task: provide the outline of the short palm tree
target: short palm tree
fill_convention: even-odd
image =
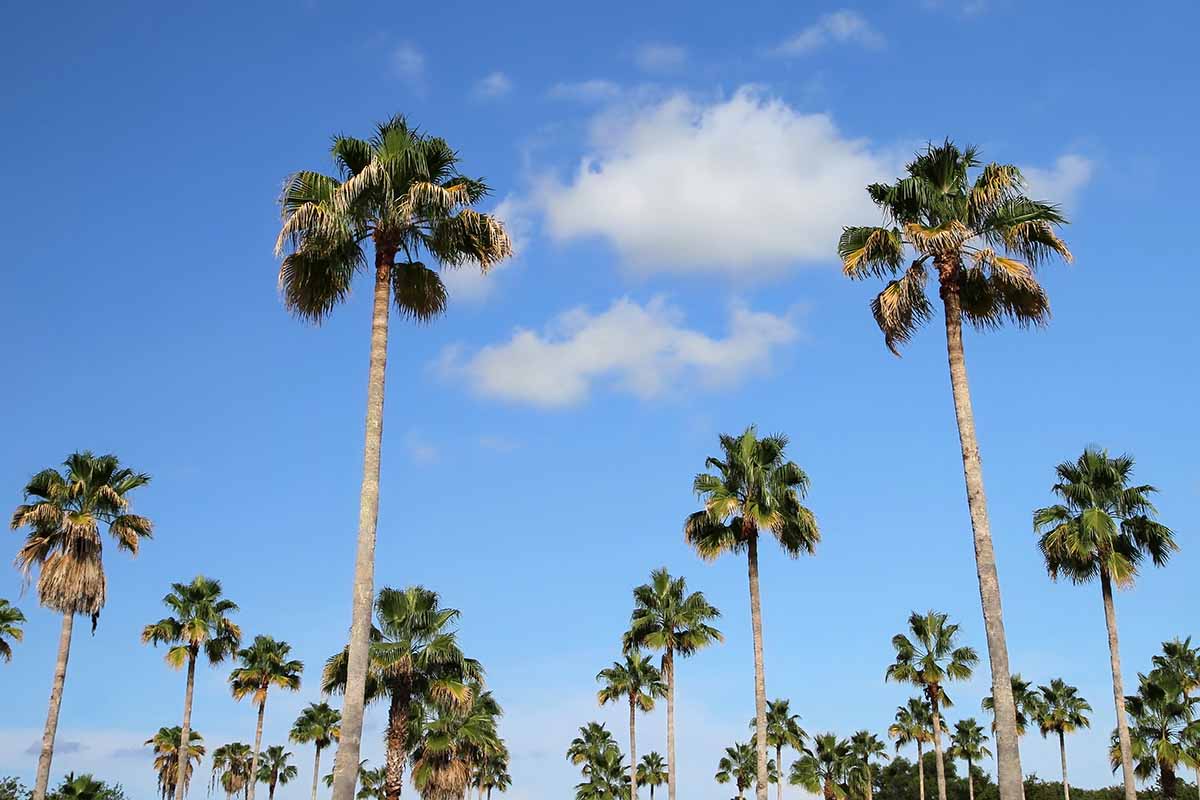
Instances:
[[[321,751],[340,738],[341,713],[326,703],[310,703],[304,708],[292,726],[289,739],[298,744],[314,743],[315,749],[312,789],[312,800],[317,799]]]
[[[483,671],[477,660],[466,658],[459,647],[455,625],[460,615],[457,609],[441,607],[438,594],[419,585],[399,590],[387,587],[380,590],[375,606],[376,625],[372,627],[369,669],[365,692],[367,703],[386,700],[389,704],[386,743],[385,784],[387,800],[396,800],[402,791],[405,762],[414,743],[410,734],[411,720],[421,703],[462,708],[472,701],[469,681],[482,677]],[[349,684],[350,647],[328,658],[323,674],[323,690],[328,693],[346,694]]]
[[[790,711],[790,701],[785,698],[767,702],[766,737],[767,745],[775,750],[775,764],[782,767],[782,750],[786,745],[799,753],[803,750],[808,735],[799,724],[800,716]],[[783,781],[777,781],[778,798],[783,799]],[[757,733],[757,718],[750,720],[750,728]]]
[[[585,780],[575,786],[577,800],[621,800],[628,795],[629,779],[628,771],[619,747],[614,742],[605,747],[590,754],[589,759],[583,770]]]
[[[1163,653],[1152,658],[1153,667],[1152,676],[1166,676],[1179,684],[1185,701],[1190,701],[1196,692],[1200,690],[1200,647],[1192,647],[1190,636],[1182,640],[1177,638],[1162,644]],[[1197,763],[1195,767],[1196,784],[1200,795],[1200,738],[1195,743]]]
[[[11,529],[30,528],[15,560],[28,582],[35,567],[38,571],[37,588],[40,605],[63,614],[63,619],[45,728],[40,750],[32,800],[45,800],[69,655],[74,615],[89,615],[94,630],[106,599],[106,582],[103,564],[101,527],[106,525],[118,548],[136,556],[142,540],[151,537],[154,524],[147,518],[129,512],[131,492],[149,483],[151,477],[122,466],[114,454],[97,456],[87,451],[72,454],[64,463],[65,470],[46,469],[33,476],[24,488],[25,502],[15,508],[11,521]]]
[[[861,784],[865,800],[873,800],[873,764],[877,761],[887,761],[889,757],[886,752],[886,745],[874,734],[866,730],[859,730],[850,737],[850,747],[855,760],[856,770],[856,782]]]
[[[454,268],[470,262],[485,270],[512,253],[509,239],[498,219],[472,209],[490,192],[485,182],[461,175],[458,154],[442,139],[422,134],[398,116],[378,125],[371,140],[335,136],[331,151],[339,173],[336,177],[300,170],[288,179],[281,199],[282,221],[275,254],[284,256],[278,277],[286,308],[304,319],[318,324],[349,296],[354,276],[368,269],[367,241],[373,246],[373,307],[364,456],[353,593],[348,694],[344,709],[344,738],[337,755],[334,774],[341,775],[333,792],[334,800],[351,800],[359,749],[367,674],[374,578],[374,565],[389,309],[393,301],[401,315],[424,323],[440,315],[446,307],[446,289],[437,272],[424,263]]]
[[[289,658],[292,648],[286,643],[264,635],[257,635],[249,647],[239,650],[237,655],[240,665],[231,672],[229,680],[234,699],[239,701],[249,696],[257,706],[257,724],[249,774],[256,777],[259,773],[259,760],[267,695],[271,687],[295,691],[299,690],[303,663]],[[247,800],[254,800],[257,779],[250,779],[247,786]]]
[[[1130,456],[1109,457],[1106,451],[1089,446],[1077,460],[1060,463],[1056,468],[1057,480],[1051,490],[1063,502],[1034,511],[1033,529],[1040,534],[1039,543],[1051,579],[1065,577],[1078,585],[1099,577],[1106,621],[1124,788],[1126,800],[1136,800],[1136,790],[1132,751],[1122,683],[1117,628],[1112,587],[1132,587],[1140,565],[1148,555],[1155,566],[1164,566],[1177,547],[1171,530],[1154,519],[1157,513],[1150,498],[1157,490],[1151,485],[1131,485],[1134,461]]]
[[[973,770],[976,763],[981,760],[992,755],[986,744],[989,740],[982,726],[973,718],[966,718],[957,722],[950,738],[950,748],[948,752],[950,757],[965,760],[967,767],[968,800],[974,800],[973,779]]]
[[[645,785],[649,787],[650,795],[650,800],[653,800],[655,788],[664,784],[667,780],[666,763],[661,754],[656,751],[651,751],[642,757],[637,770],[637,778],[639,785]]]
[[[689,657],[701,649],[723,640],[723,635],[711,623],[720,617],[720,611],[709,603],[701,592],[688,593],[685,578],[673,578],[665,567],[652,571],[650,582],[633,589],[634,605],[629,630],[625,635],[625,650],[642,647],[662,651],[661,670],[667,685],[667,728],[668,800],[675,800],[676,775],[674,690],[675,684],[675,657]]]
[[[424,800],[460,800],[468,790],[475,767],[491,753],[497,752],[502,746],[497,729],[498,708],[489,693],[477,692],[473,702],[465,708],[441,707],[426,724],[421,739],[417,742],[412,755],[413,766],[412,775],[413,783]]]
[[[1162,800],[1177,800],[1177,769],[1182,766],[1193,768],[1200,766],[1200,719],[1196,713],[1200,699],[1186,696],[1180,683],[1169,674],[1153,672],[1149,675],[1139,674],[1139,688],[1137,693],[1126,697],[1126,709],[1131,722],[1131,747],[1137,777],[1147,780],[1157,777]],[[1114,730],[1110,748],[1110,759],[1114,772],[1120,765],[1123,757],[1118,731]]]
[[[638,710],[647,712],[653,709],[656,699],[665,696],[666,688],[661,671],[652,664],[649,656],[641,655],[639,651],[634,650],[625,654],[624,662],[613,662],[611,666],[599,672],[596,677],[602,685],[597,697],[600,704],[627,701],[629,709],[629,771],[631,800],[637,800],[637,783],[636,714]]]
[[[757,760],[757,748],[753,741],[745,743],[737,743],[725,749],[725,755],[718,761],[718,770],[714,777],[718,784],[733,783],[736,787],[738,800],[743,800],[746,790],[756,785],[758,777]],[[779,783],[778,767],[773,759],[768,761],[768,782]]]
[[[185,784],[189,784],[195,767],[202,759],[206,752],[201,734],[193,730],[189,730],[188,737],[187,758],[181,758],[183,735],[181,726],[161,727],[158,732],[144,743],[153,746],[154,768],[157,774],[159,793],[162,800],[168,800],[176,795],[176,781],[182,780]]]
[[[959,625],[948,622],[948,615],[930,610],[924,614],[913,611],[907,623],[912,637],[899,633],[891,640],[896,653],[895,662],[886,669],[885,679],[915,685],[923,691],[930,705],[939,800],[946,800],[946,788],[941,738],[940,709],[952,705],[943,685],[950,681],[969,679],[978,658],[975,649],[957,644]]]
[[[69,771],[64,777],[63,782],[54,794],[56,800],[104,800],[108,788],[103,782],[96,779],[89,773],[77,775]]]
[[[263,751],[257,774],[257,780],[268,785],[268,800],[273,800],[276,788],[280,785],[285,785],[295,779],[298,774],[298,768],[290,763],[292,753],[287,751],[280,745],[274,745],[268,747]]]
[[[7,662],[12,660],[12,653],[11,642],[18,642],[23,640],[23,625],[26,619],[23,613],[6,599],[0,599],[0,658]]]
[[[211,665],[216,665],[237,651],[241,643],[241,630],[227,615],[238,610],[237,605],[223,596],[220,582],[199,575],[190,583],[173,583],[171,592],[163,598],[163,602],[173,614],[145,627],[142,634],[142,643],[165,644],[170,645],[165,657],[167,664],[176,669],[186,666],[186,686],[180,739],[188,738],[193,701],[196,662],[202,650]],[[188,783],[182,773],[186,762],[179,762],[180,775],[172,782],[175,800],[183,800]]]
[[[755,673],[755,690],[757,767],[756,800],[767,800],[767,764],[766,701],[761,607],[759,583],[758,540],[760,531],[769,531],[786,554],[793,558],[814,552],[820,535],[814,514],[800,502],[808,492],[809,478],[798,465],[784,458],[788,437],[776,434],[758,439],[756,427],[750,426],[740,436],[720,435],[721,458],[707,457],[704,468],[713,471],[697,474],[692,488],[705,506],[688,516],[684,526],[685,537],[703,559],[712,560],[725,553],[746,553],[747,561]]]
[[[1017,737],[1023,737],[1029,725],[1038,719],[1042,699],[1037,690],[1033,686],[1032,682],[1024,679],[1020,673],[1013,673],[1010,678],[1010,689],[1014,702]],[[991,727],[994,733],[996,728],[994,712],[994,697],[989,694],[984,697],[981,702],[981,709],[993,714],[993,722]]]
[[[479,791],[480,800],[490,800],[491,794],[494,790],[504,794],[512,786],[512,778],[509,772],[510,755],[507,748],[501,743],[488,754],[475,766],[475,774],[472,783]]]
[[[228,799],[239,793],[247,793],[253,782],[250,778],[252,771],[253,754],[251,746],[240,742],[233,742],[217,748],[212,754],[212,767],[209,790],[219,784]]]
[[[917,758],[919,793],[919,800],[925,800],[924,755],[924,745],[933,739],[933,720],[929,704],[920,698],[914,697],[908,700],[906,705],[898,707],[894,719],[887,732],[888,736],[895,741],[896,752],[909,744],[915,744],[917,749]],[[939,726],[944,728],[944,720],[939,720]]]
[[[985,331],[1009,322],[1022,326],[1045,324],[1049,317],[1049,302],[1034,273],[1039,264],[1055,256],[1070,261],[1071,253],[1055,231],[1067,221],[1055,206],[1025,197],[1022,175],[1016,166],[982,162],[975,147],[959,148],[948,140],[939,146],[931,144],[906,166],[907,175],[892,184],[873,184],[866,189],[891,226],[845,227],[837,248],[849,279],[892,278],[870,305],[888,347],[895,353],[935,312],[926,290],[930,266],[935,274],[942,303],[950,376],[960,443],[994,693],[999,704],[998,779],[1001,800],[1021,800],[1024,795],[1013,709],[1009,692],[1009,670],[1000,594],[962,338],[963,321]]]
[[[356,800],[384,800],[385,794],[385,784],[386,770],[383,766],[371,769],[365,769],[365,761],[361,761],[355,773],[357,787]],[[330,784],[334,784],[331,779]]]
[[[833,732],[813,735],[811,751],[803,754],[792,766],[790,782],[803,788],[807,791],[821,794],[824,800],[841,800],[846,797],[849,783],[854,777],[856,762],[850,743],[846,740],[839,739]]]
[[[1056,734],[1060,748],[1060,756],[1063,778],[1064,800],[1070,800],[1070,795],[1065,744],[1065,735],[1077,730],[1090,727],[1090,720],[1087,715],[1092,709],[1085,699],[1079,695],[1076,687],[1068,685],[1061,679],[1056,678],[1048,685],[1039,686],[1041,701],[1039,707],[1037,720],[1041,734],[1045,737],[1052,733]]]
[[[587,771],[586,764],[609,747],[616,746],[616,740],[604,723],[592,721],[579,728],[579,734],[569,743],[566,753],[566,759],[575,765],[585,765],[584,771]]]

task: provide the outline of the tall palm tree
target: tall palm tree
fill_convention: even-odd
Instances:
[[[952,705],[944,689],[945,682],[969,679],[978,658],[975,649],[957,644],[959,625],[948,622],[948,615],[930,610],[924,614],[913,611],[909,618],[908,626],[913,638],[900,633],[893,637],[892,644],[896,652],[895,662],[887,668],[884,679],[911,684],[922,689],[930,705],[939,800],[946,800],[946,788],[941,738],[940,709]]]
[[[249,696],[257,706],[257,724],[249,775],[257,777],[266,702],[269,690],[272,686],[296,692],[300,687],[303,662],[289,658],[292,648],[286,643],[264,635],[257,635],[249,647],[239,650],[237,655],[240,665],[231,672],[229,679],[233,698],[239,701]],[[247,800],[254,800],[256,780],[250,779],[247,788]]]
[[[1077,688],[1066,684],[1062,679],[1056,678],[1048,685],[1039,686],[1039,691],[1042,702],[1039,707],[1038,720],[1039,730],[1044,738],[1051,733],[1056,734],[1059,742],[1063,780],[1064,800],[1070,800],[1070,795],[1065,744],[1065,735],[1080,729],[1090,727],[1090,721],[1087,715],[1092,711],[1091,707],[1083,697],[1079,696]]]
[[[725,755],[718,761],[718,770],[714,777],[717,783],[724,784],[732,782],[736,787],[738,800],[742,800],[747,789],[756,784],[758,779],[757,760],[758,750],[753,741],[745,743],[737,743],[725,749]],[[777,763],[773,759],[768,762],[767,776],[769,782],[779,783]]]
[[[304,708],[292,726],[289,739],[298,744],[313,743],[315,747],[315,754],[312,787],[312,800],[317,799],[321,751],[340,738],[341,713],[326,703],[311,703]]]
[[[235,653],[241,644],[241,629],[227,617],[239,607],[222,596],[221,584],[216,580],[198,576],[189,584],[173,582],[171,591],[162,601],[174,614],[144,627],[141,642],[170,645],[164,660],[173,668],[178,669],[186,665],[186,684],[180,740],[188,739],[193,701],[196,662],[202,650],[211,665],[216,665]],[[178,767],[180,773],[173,782],[175,800],[183,800],[188,782],[182,775],[187,763],[180,761]]]
[[[855,758],[850,743],[832,733],[822,733],[813,736],[811,752],[804,753],[792,766],[790,782],[812,793],[820,793],[825,800],[841,800],[847,795],[847,785],[852,778],[856,768]]]
[[[667,781],[667,774],[666,763],[661,754],[656,751],[651,751],[642,757],[637,769],[637,779],[639,784],[648,786],[650,791],[650,800],[653,800],[655,788],[661,785]]]
[[[857,777],[864,790],[865,800],[873,800],[873,779],[872,764],[877,760],[885,761],[889,759],[886,753],[886,746],[876,735],[866,730],[859,730],[850,737],[850,747],[856,763]]]
[[[33,570],[38,568],[37,590],[40,604],[63,615],[58,651],[32,800],[45,800],[69,656],[74,615],[90,615],[93,632],[106,599],[106,581],[103,567],[101,526],[106,526],[118,548],[136,556],[142,539],[151,537],[154,524],[147,518],[129,512],[131,492],[149,483],[151,477],[122,466],[114,454],[97,456],[86,450],[69,455],[61,472],[50,467],[34,475],[24,488],[25,502],[17,506],[11,518],[11,529],[30,528],[15,560],[28,583]]]
[[[1194,768],[1200,765],[1200,720],[1196,713],[1200,698],[1185,697],[1182,685],[1169,674],[1153,672],[1149,675],[1139,674],[1138,693],[1126,697],[1126,709],[1131,721],[1131,748],[1137,777],[1146,780],[1157,777],[1163,800],[1177,800],[1177,769],[1181,766]],[[1110,759],[1114,772],[1123,760],[1118,731],[1114,729],[1110,749]]]
[[[637,783],[636,714],[639,709],[647,712],[653,709],[656,699],[665,696],[666,688],[661,671],[651,663],[651,658],[634,650],[625,654],[625,662],[613,662],[611,666],[599,672],[595,678],[603,684],[597,696],[601,705],[613,702],[627,701],[629,709],[629,735],[630,747],[629,756],[630,794],[631,800],[637,800]]]
[[[799,724],[800,716],[790,712],[790,701],[785,698],[767,702],[766,725],[766,737],[767,745],[775,749],[775,763],[781,768],[783,764],[782,755],[782,748],[787,746],[798,752],[803,750],[808,735]],[[783,781],[777,781],[777,795],[782,800],[783,794]],[[757,718],[750,720],[750,729],[757,731]]]
[[[684,577],[674,579],[665,567],[652,571],[650,582],[633,589],[634,604],[629,631],[625,635],[625,650],[641,647],[662,651],[661,670],[667,685],[667,726],[668,800],[675,800],[676,775],[674,702],[675,692],[675,656],[687,657],[712,644],[723,640],[723,635],[710,623],[720,617],[720,611],[709,603],[701,592],[688,593]]]
[[[252,772],[253,755],[251,746],[240,742],[233,742],[217,748],[212,754],[212,768],[209,791],[219,783],[228,799],[241,792],[246,794],[253,783],[251,779]]]
[[[1163,653],[1152,658],[1154,667],[1152,675],[1166,675],[1179,684],[1185,701],[1191,700],[1194,693],[1200,689],[1200,647],[1192,647],[1190,636],[1182,640],[1177,638],[1162,645]],[[1197,764],[1195,768],[1196,785],[1200,795],[1200,738],[1194,744],[1196,751]]]
[[[23,625],[26,619],[23,613],[6,599],[0,599],[0,658],[7,662],[12,660],[11,642],[18,642],[23,640]]]
[[[1016,729],[1018,737],[1024,736],[1030,723],[1038,719],[1042,698],[1031,682],[1024,679],[1020,673],[1013,673],[1010,678],[1010,688],[1014,702]],[[992,732],[996,732],[996,723],[994,714],[995,702],[993,696],[989,694],[984,697],[981,702],[981,709],[993,714]]]
[[[268,800],[273,800],[275,791],[278,785],[285,785],[295,779],[298,773],[297,767],[289,763],[293,753],[286,751],[282,745],[274,745],[266,748],[262,754],[262,761],[259,765],[257,775],[257,782],[268,783]]]
[[[145,745],[153,745],[154,767],[157,774],[159,793],[162,800],[168,800],[176,795],[176,782],[182,780],[185,784],[189,784],[195,767],[202,759],[206,752],[201,734],[189,729],[187,754],[186,758],[181,758],[183,735],[181,726],[168,727],[164,726],[150,739],[146,740]]]
[[[908,700],[906,705],[898,707],[894,719],[887,732],[888,736],[895,741],[896,751],[909,744],[915,743],[917,750],[917,758],[919,793],[919,800],[925,800],[924,757],[924,744],[931,741],[933,737],[933,726],[932,713],[928,703],[914,696]],[[944,728],[944,719],[939,721],[939,726]]]
[[[786,554],[793,558],[814,552],[820,534],[814,514],[800,502],[808,492],[809,478],[795,462],[784,460],[788,438],[780,434],[758,438],[756,428],[752,424],[740,436],[722,435],[718,438],[723,456],[706,458],[705,469],[715,471],[697,474],[692,488],[703,502],[704,508],[687,516],[684,527],[685,537],[703,559],[712,560],[725,553],[746,553],[748,570],[755,678],[757,773],[756,800],[767,800],[767,766],[766,699],[758,555],[759,531],[770,531]]]
[[[1156,511],[1150,497],[1157,491],[1152,485],[1131,485],[1134,459],[1127,455],[1110,458],[1106,451],[1089,446],[1075,462],[1067,461],[1056,466],[1057,481],[1051,489],[1063,502],[1034,511],[1033,529],[1040,534],[1039,543],[1050,577],[1056,581],[1061,575],[1078,584],[1099,578],[1107,628],[1116,717],[1126,800],[1135,800],[1136,793],[1132,751],[1122,683],[1116,619],[1112,587],[1131,587],[1141,563],[1148,555],[1155,566],[1164,566],[1177,547],[1171,530],[1155,520]]]
[[[973,781],[973,770],[975,763],[987,757],[991,757],[992,752],[985,746],[989,739],[982,726],[978,724],[974,718],[966,718],[957,722],[953,732],[950,737],[950,745],[949,754],[951,758],[958,758],[964,760],[967,765],[968,800],[974,800]]]
[[[379,478],[389,310],[392,300],[401,315],[426,323],[441,314],[447,305],[446,289],[437,272],[423,262],[454,268],[471,262],[484,270],[511,254],[510,241],[499,220],[473,209],[490,191],[485,182],[461,175],[458,154],[442,139],[420,133],[398,115],[378,126],[371,140],[336,136],[331,149],[338,173],[336,177],[310,171],[296,172],[287,182],[281,200],[283,222],[276,244],[276,254],[284,256],[278,278],[286,308],[301,318],[318,324],[348,297],[354,275],[368,268],[367,240],[374,249],[374,291],[364,455],[352,605],[348,690],[344,711],[344,733],[335,763],[334,800],[351,800],[360,744],[374,589],[374,551],[379,494]]]
[[[850,279],[892,278],[870,305],[888,347],[895,353],[935,312],[927,293],[928,265],[936,272],[943,311],[950,376],[961,449],[994,694],[998,704],[998,780],[1001,800],[1022,800],[1023,788],[1013,705],[1009,693],[1009,668],[999,585],[962,339],[963,321],[985,331],[1009,321],[1021,326],[1046,323],[1050,304],[1033,271],[1054,255],[1070,261],[1070,250],[1054,231],[1067,221],[1055,206],[1026,198],[1022,176],[1014,165],[982,164],[974,147],[961,150],[948,140],[943,145],[930,145],[906,166],[907,175],[892,184],[872,184],[866,191],[887,217],[892,227],[846,227],[837,246],[845,273]]]
[[[380,590],[375,606],[376,625],[372,626],[370,657],[365,694],[368,703],[386,699],[389,705],[386,735],[386,795],[389,800],[398,799],[402,790],[405,761],[414,743],[410,731],[412,718],[421,702],[461,708],[472,701],[469,680],[481,678],[483,671],[477,660],[466,658],[459,647],[455,625],[460,615],[457,609],[440,607],[438,594],[419,585],[400,590],[386,587]],[[347,647],[327,660],[323,675],[323,690],[328,693],[347,693],[349,686],[349,668],[351,647]]]

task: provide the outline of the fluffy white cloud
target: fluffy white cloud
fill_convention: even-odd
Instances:
[[[774,53],[783,56],[792,56],[805,55],[831,44],[852,44],[869,48],[878,48],[884,44],[884,37],[872,27],[865,17],[855,11],[843,9],[822,16],[813,24],[788,39],[775,48]]]
[[[577,82],[560,82],[551,87],[548,94],[551,98],[590,102],[609,100],[618,97],[621,93],[621,87],[614,82],[602,79],[593,79]]]
[[[806,114],[753,88],[745,86],[727,99],[702,104],[686,94],[601,114],[593,126],[591,151],[568,182],[545,178],[534,194],[545,216],[547,231],[557,241],[596,236],[610,241],[630,265],[643,272],[698,270],[752,276],[804,262],[827,263],[835,257],[836,241],[844,224],[878,219],[863,188],[870,182],[894,178],[900,160],[870,148],[865,142],[844,137],[826,114]]]
[[[532,234],[533,225],[526,203],[511,194],[506,197],[490,212],[503,222],[511,240],[514,253],[512,257],[496,264],[485,274],[475,267],[468,265],[443,271],[442,277],[450,296],[451,302],[462,300],[477,302],[487,298],[494,290],[499,273],[511,267],[525,250]]]
[[[541,332],[519,328],[507,342],[487,346],[465,357],[460,349],[452,348],[443,353],[440,365],[446,374],[465,377],[476,393],[545,408],[570,406],[585,400],[598,381],[611,380],[618,389],[646,399],[656,396],[688,379],[707,387],[725,386],[767,367],[773,349],[795,339],[797,333],[791,318],[733,306],[727,335],[722,339],[685,326],[682,313],[659,296],[643,306],[625,297],[597,315],[581,307],[560,314]]]
[[[406,42],[398,45],[393,49],[391,58],[393,71],[401,79],[411,84],[420,85],[423,81],[425,74],[425,58],[423,54],[415,45]]]
[[[1079,191],[1091,179],[1094,169],[1093,161],[1076,154],[1064,154],[1056,159],[1054,165],[1049,168],[1025,167],[1020,168],[1027,182],[1027,194],[1034,199],[1043,200],[1059,204],[1069,208],[1073,205]]]
[[[494,71],[477,82],[474,91],[477,96],[485,98],[498,98],[509,94],[513,88],[513,82],[506,74],[500,71]]]
[[[635,63],[643,70],[650,72],[670,71],[681,67],[687,62],[687,52],[685,48],[672,44],[659,42],[657,43],[646,43],[639,47],[635,53]]]

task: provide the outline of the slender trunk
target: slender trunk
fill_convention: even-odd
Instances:
[[[1200,765],[1198,765],[1195,771],[1196,782],[1196,786],[1197,790],[1198,800],[1200,800]]]
[[[776,769],[779,771],[780,779],[777,783],[777,794],[778,800],[783,800],[783,784],[782,745],[777,745],[776,750]],[[873,800],[870,796],[870,788],[868,784],[868,796],[866,800]]]
[[[873,778],[870,772],[869,761],[865,767],[866,771],[865,792],[865,800],[873,800]],[[781,777],[780,784],[782,784],[782,772],[780,776]]]
[[[381,455],[391,269],[395,254],[395,247],[382,247],[376,240],[376,266],[368,383],[363,467],[352,601],[352,618],[347,664],[347,679],[342,711],[341,738],[335,759],[332,800],[354,800],[360,755],[374,580],[374,556],[378,510],[380,465]]]
[[[1064,794],[1064,800],[1070,800],[1070,796],[1065,745],[1065,735],[1063,731],[1059,729],[1058,736],[1060,747],[1060,755],[1062,774],[1062,779]]]
[[[991,672],[995,722],[997,777],[1000,800],[1024,800],[1024,791],[1016,726],[1016,712],[1010,679],[1010,671],[997,570],[990,528],[979,447],[977,441],[962,339],[961,307],[957,278],[960,265],[938,265],[944,309],[948,359],[974,543],[977,572]]]
[[[938,690],[930,694],[930,699],[932,708],[933,736],[934,740],[936,775],[937,780],[938,800],[946,800],[946,788],[941,740],[941,726]]]
[[[409,693],[403,689],[392,694],[389,709],[386,739],[385,770],[385,800],[399,800],[402,792],[404,769],[407,756],[407,728],[409,709]]]
[[[653,800],[654,796],[655,784],[651,783],[653,784],[650,784],[650,800]]]
[[[315,753],[313,777],[311,794],[312,800],[317,800],[320,770],[320,764],[321,748],[318,744],[315,749]]]
[[[669,647],[664,654],[663,665],[667,683],[667,718],[668,800],[676,800],[676,769],[675,746],[675,681],[673,652]]]
[[[973,765],[971,760],[967,758],[967,764],[968,800],[974,800],[973,783]]]
[[[254,800],[256,785],[258,781],[258,774],[259,758],[265,711],[265,695],[259,704],[255,740],[249,775],[247,779],[246,800]]]
[[[763,653],[762,626],[757,547],[757,532],[747,528],[748,547],[747,552],[753,644],[753,649],[755,680],[755,701],[756,781],[755,790],[756,800],[768,800],[767,746],[766,737],[766,698]]]
[[[45,800],[48,789],[50,771],[70,649],[73,626],[73,614],[64,614],[45,727],[38,762],[35,787],[31,800]]]
[[[823,792],[824,800],[836,800],[836,792],[834,791],[833,782],[829,779],[825,779],[823,786]]]
[[[276,782],[273,781],[269,783],[269,789],[268,800],[273,800],[276,787]]]
[[[1118,736],[1124,785],[1125,800],[1136,800],[1136,788],[1131,751],[1131,742],[1126,711],[1120,660],[1116,617],[1110,576],[1105,568],[1101,565],[1100,578],[1107,631]]]
[[[1177,784],[1176,777],[1173,765],[1165,761],[1159,761],[1160,776],[1159,777],[1160,789],[1163,800],[1176,800],[1177,796]]]
[[[190,720],[193,702],[195,670],[198,649],[190,646],[188,658],[184,707],[181,728],[181,735],[178,762],[178,768],[174,793],[175,800],[183,800],[186,790],[187,767],[189,762],[190,738]]]
[[[918,753],[918,770],[919,792],[919,800],[925,800],[925,786],[924,771],[923,748],[921,743],[918,739],[917,745]]]
[[[631,692],[629,698],[629,730],[630,752],[630,794],[631,800],[637,800],[637,777],[636,772],[637,760],[636,737],[636,694]]]

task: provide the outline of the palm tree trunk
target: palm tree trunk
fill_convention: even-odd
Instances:
[[[776,767],[780,775],[780,779],[777,783],[777,794],[778,800],[783,800],[783,781],[782,750],[782,745],[777,745],[776,750]],[[868,783],[867,792],[868,792],[866,800],[873,800],[870,793],[871,789]]]
[[[630,794],[631,800],[637,800],[637,780],[636,771],[637,761],[636,738],[636,694],[631,692],[629,698],[629,720],[630,754]]]
[[[865,800],[873,800],[873,778],[870,773],[869,761],[863,763],[865,763],[866,774],[865,789]],[[780,776],[781,779],[779,783],[782,784],[782,772]],[[782,791],[780,791],[780,795],[782,796]]]
[[[1062,772],[1062,779],[1064,794],[1064,800],[1070,800],[1070,796],[1065,745],[1065,736],[1063,730],[1058,730],[1058,736],[1060,747],[1060,756]]]
[[[663,665],[667,683],[667,714],[668,800],[676,800],[675,714],[675,681],[673,651],[669,648],[664,652]]]
[[[388,727],[386,736],[385,773],[385,800],[399,800],[402,792],[404,767],[407,755],[407,730],[409,701],[407,693],[398,691],[392,695],[388,715]]]
[[[73,626],[73,614],[68,613],[63,615],[59,644],[46,721],[38,763],[34,790],[31,800],[45,800],[48,789],[50,771],[70,649]]]
[[[254,800],[256,787],[258,780],[258,769],[265,710],[265,695],[259,705],[254,747],[251,761],[250,772],[247,778],[246,800]]]
[[[1131,751],[1131,742],[1125,706],[1125,701],[1121,671],[1117,628],[1110,576],[1105,568],[1101,566],[1100,577],[1108,640],[1119,745],[1121,756],[1125,800],[1136,800],[1136,788]]]
[[[376,267],[367,398],[363,467],[352,601],[352,619],[347,664],[347,679],[343,704],[340,742],[335,759],[332,800],[354,800],[360,753],[373,597],[375,540],[378,514],[379,482],[383,425],[383,410],[386,367],[391,268],[395,255],[395,248],[382,247],[376,241]]]
[[[924,772],[923,749],[919,739],[917,743],[918,755],[918,770],[919,792],[919,800],[925,800],[925,787]]]
[[[1160,759],[1159,766],[1159,777],[1160,789],[1163,800],[1176,800],[1177,796],[1177,785],[1176,776],[1173,765]]]
[[[941,740],[941,732],[939,702],[939,697],[935,694],[931,697],[933,731],[937,785],[938,793],[938,800],[946,800],[946,788]]]
[[[316,745],[315,751],[315,755],[313,776],[311,796],[313,800],[317,800],[320,771],[320,765],[321,747]]]
[[[756,800],[768,800],[767,746],[766,737],[766,698],[763,653],[762,628],[757,546],[757,531],[747,530],[748,546],[747,552],[753,644],[754,669],[755,673],[756,784],[755,788]]]
[[[190,737],[190,720],[193,702],[195,671],[197,650],[189,647],[189,651],[186,680],[185,700],[181,730],[180,746],[178,760],[178,769],[174,794],[175,800],[183,800],[185,793],[187,767],[189,763]]]
[[[268,800],[273,800],[276,787],[276,783],[272,781],[269,785],[269,789]]]
[[[944,310],[948,359],[974,543],[977,572],[991,671],[997,757],[997,778],[1000,800],[1023,800],[1024,792],[1016,727],[1016,712],[1010,679],[1010,671],[998,578],[983,480],[982,465],[974,422],[962,338],[961,304],[956,280],[961,267],[956,264],[938,264]]]
[[[974,800],[973,783],[973,776],[972,771],[973,767],[971,759],[967,759],[967,764],[968,800]]]

